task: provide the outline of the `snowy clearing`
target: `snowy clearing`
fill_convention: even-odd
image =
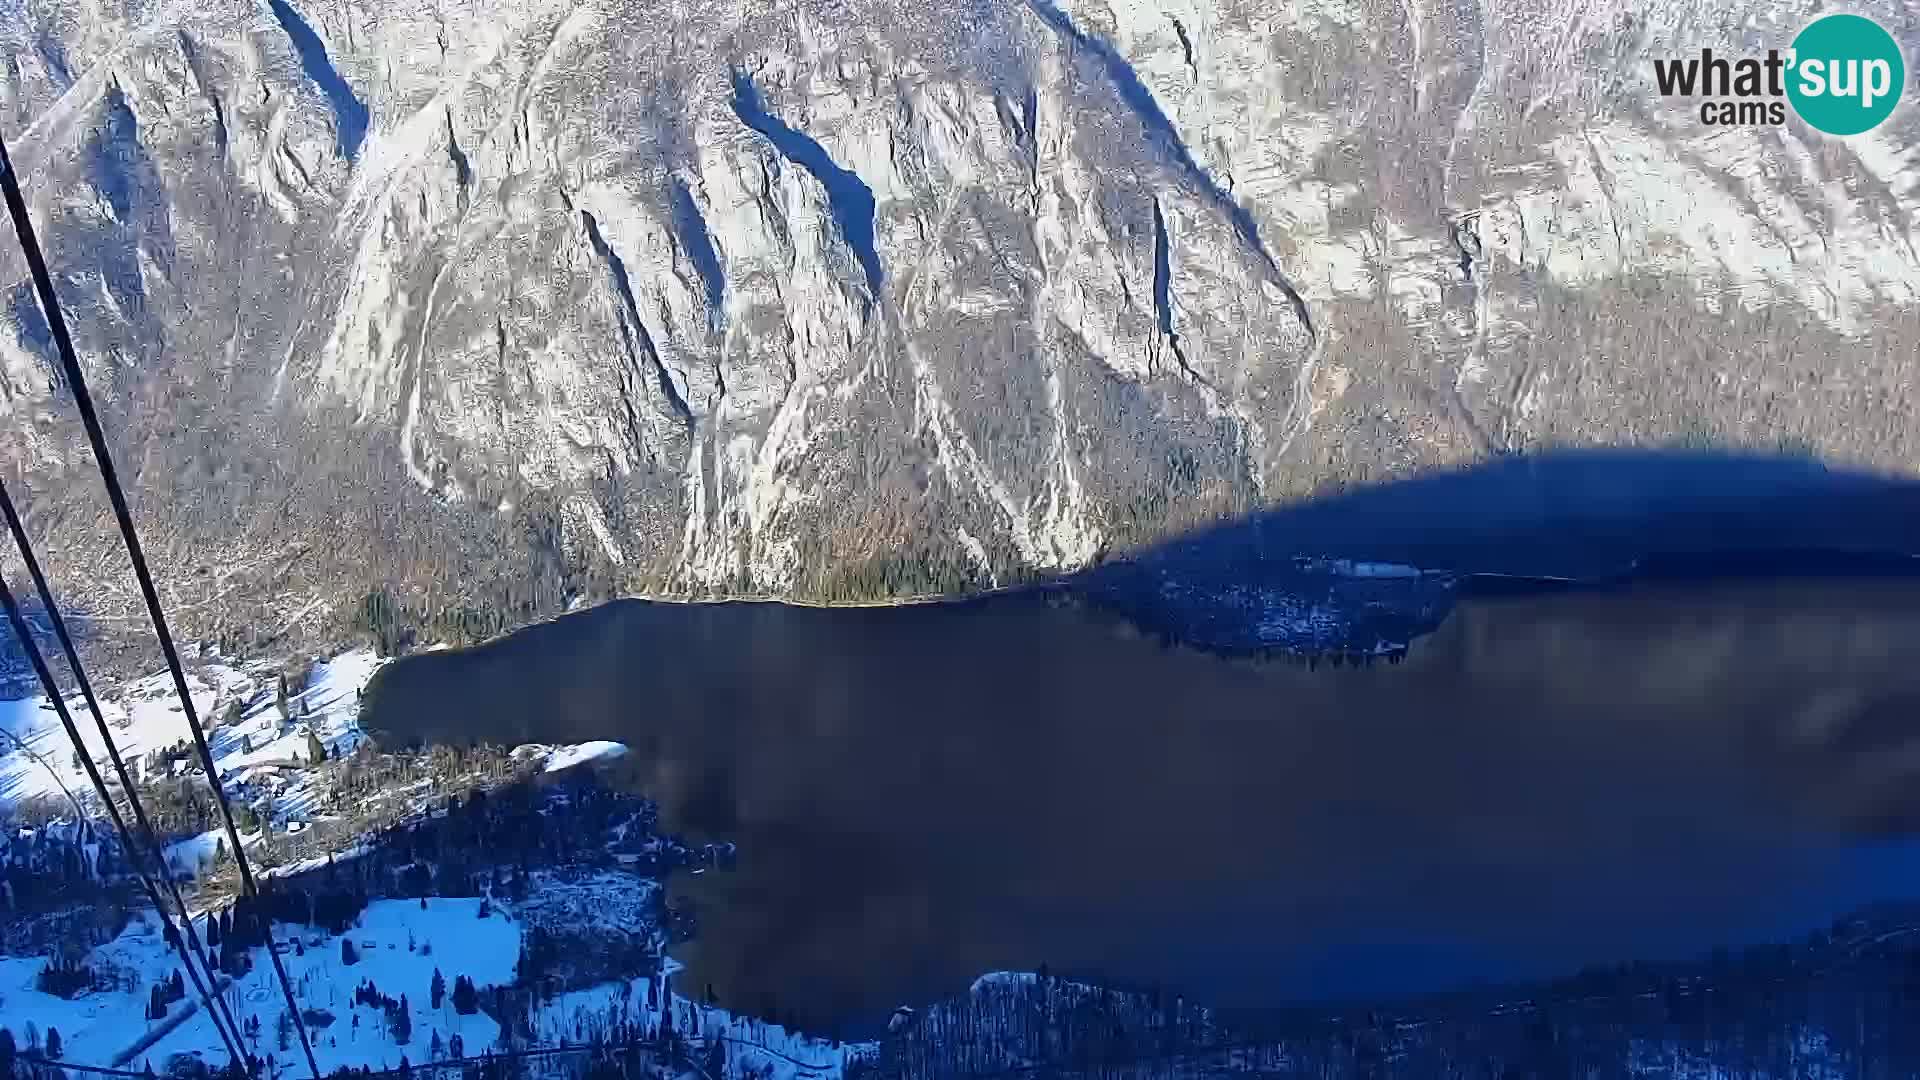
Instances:
[[[372,901],[347,932],[335,938],[311,927],[276,923],[273,932],[302,1010],[323,1010],[332,1020],[311,1029],[316,1059],[324,1073],[343,1067],[389,1068],[431,1060],[436,1037],[445,1048],[457,1033],[467,1055],[499,1050],[500,1028],[484,1011],[463,1015],[455,1010],[452,991],[456,977],[464,975],[481,988],[512,983],[525,929],[513,905],[496,900],[482,919],[480,898]],[[167,1020],[146,1017],[148,987],[171,976],[175,961],[150,913],[135,918],[119,937],[88,955],[96,971],[117,973],[126,990],[95,990],[67,1000],[35,990],[34,979],[48,958],[0,958],[0,1001],[4,1001],[5,1025],[22,1037],[27,1025],[60,1031],[68,1062],[97,1065],[153,1063],[159,1070],[174,1053],[194,1053],[217,1065],[226,1056],[212,1023],[192,995],[171,1007]],[[771,1067],[775,1080],[838,1076],[861,1046],[840,1046],[670,995],[668,1001],[683,1034],[725,1038],[729,1058],[744,1065]],[[661,1008],[649,1005],[649,978],[639,977],[557,995],[541,1004],[533,1022],[541,1046],[580,1043],[623,1023],[641,1031],[659,1025]],[[269,960],[256,947],[251,971],[226,983],[222,996],[242,1026],[257,1018],[260,1032],[247,1046],[288,1076],[306,1072],[297,1038],[283,1046],[277,1035],[285,1005]],[[369,980],[388,998],[405,996],[410,1030],[402,1042],[382,1008],[354,1003],[354,989]],[[599,886],[644,895],[640,880],[609,878]],[[437,970],[448,988],[437,1009],[431,1002],[431,984]],[[354,943],[356,963],[344,962],[341,937]]]
[[[316,800],[303,772],[313,757],[311,734],[331,757],[349,752],[361,743],[360,710],[362,692],[385,660],[362,648],[315,665],[305,689],[287,698],[287,718],[282,720],[271,670],[248,671],[215,661],[192,669],[188,684],[204,724],[222,785],[241,798],[271,792],[279,816],[298,822],[312,810]],[[91,805],[91,786],[52,707],[43,695],[0,703],[0,761],[0,805],[36,797],[74,798]],[[116,744],[136,776],[146,776],[146,754],[188,743],[191,734],[176,700],[169,675],[163,672],[139,681],[101,702]],[[528,744],[513,751],[517,757],[545,755],[545,773],[623,756],[629,750],[618,742],[599,740],[571,745]],[[106,752],[79,697],[68,702],[91,755],[105,770]],[[171,847],[169,857],[189,869],[214,850],[212,833]],[[175,773],[199,773],[192,757],[173,763]]]
[[[382,662],[368,650],[355,650],[316,665],[307,690],[289,698],[289,719],[281,721],[271,671],[245,670],[217,661],[191,667],[188,682],[194,705],[207,728],[210,747],[224,782],[231,783],[248,768],[303,766],[310,757],[309,731],[333,754],[351,750],[359,741],[359,695]],[[50,703],[43,695],[0,703],[0,727],[10,738],[0,739],[0,801],[17,801],[37,796],[90,798],[90,784]],[[190,732],[169,675],[163,672],[137,681],[116,694],[102,694],[102,707],[117,746],[136,776],[145,776],[147,754],[190,741]],[[105,748],[80,698],[67,701],[90,754],[105,768]],[[237,702],[241,709],[238,721],[225,723],[227,710]],[[190,761],[175,766],[191,771]]]

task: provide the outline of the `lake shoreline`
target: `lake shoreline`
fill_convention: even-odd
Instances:
[[[1712,945],[1818,923],[1849,905],[1920,890],[1906,859],[1856,854],[1874,836],[1920,822],[1920,800],[1877,765],[1910,749],[1906,703],[1920,700],[1920,580],[1859,578],[1728,581],[1468,599],[1396,666],[1307,668],[1172,647],[1100,605],[1032,594],[853,610],[766,604],[613,603],[473,649],[420,654],[387,665],[367,695],[366,727],[398,741],[518,743],[618,740],[633,752],[596,770],[655,800],[673,831],[738,844],[738,868],[676,883],[704,900],[688,976],[754,1008],[759,993],[833,1017],[882,1017],[903,1001],[932,1000],[989,970],[1094,970],[1179,987],[1226,1007],[1415,990],[1459,981],[1547,975],[1624,957],[1691,956]],[[1817,714],[1824,737],[1797,736]]]

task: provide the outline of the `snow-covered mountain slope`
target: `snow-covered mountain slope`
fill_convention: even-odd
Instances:
[[[1678,52],[1776,45],[1817,8],[1808,0],[1465,1],[1460,3],[1234,0],[900,3],[405,0],[287,3],[16,0],[0,31],[5,128],[164,569],[197,596],[231,583],[232,602],[188,607],[190,626],[283,630],[267,612],[307,604],[344,618],[371,585],[388,587],[421,618],[479,603],[521,621],[593,591],[746,591],[837,598],[947,589],[1065,567],[1264,501],[1540,445],[1697,440],[1822,453],[1905,470],[1917,455],[1910,357],[1919,343],[1920,112],[1843,142],[1804,128],[1713,129],[1654,91],[1651,60]],[[67,411],[47,381],[49,343],[16,254],[3,249],[0,349],[9,459],[33,477],[36,514],[62,527],[63,568],[113,565]],[[127,611],[132,594],[97,572],[67,586],[99,612]],[[1911,49],[1920,29],[1902,4],[1865,4]]]

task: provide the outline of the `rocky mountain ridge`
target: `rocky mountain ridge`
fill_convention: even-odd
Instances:
[[[1650,58],[1705,45],[1764,48],[1814,14],[1810,4],[1692,2],[1221,0],[1061,5],[993,0],[933,8],[875,0],[483,2],[11,0],[0,24],[0,119],[160,566],[190,631],[267,639],[392,612],[485,632],[606,593],[767,594],[826,599],[949,591],[1073,568],[1218,518],[1331,489],[1552,445],[1685,442],[1808,453],[1904,472],[1915,457],[1911,357],[1920,337],[1920,168],[1911,106],[1872,134],[1837,141],[1802,127],[1714,130],[1653,92]],[[0,244],[5,452],[78,604],[106,620],[135,610],[69,410],[51,380],[50,344],[16,249]],[[1911,10],[1866,5],[1904,43],[1920,41]]]

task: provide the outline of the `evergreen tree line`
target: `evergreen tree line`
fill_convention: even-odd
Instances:
[[[1228,1074],[1346,1078],[1583,1078],[1601,1080],[1658,1074],[1770,1077],[1920,1075],[1920,927],[1846,939],[1815,935],[1802,944],[1717,952],[1697,965],[1667,970],[1626,964],[1536,986],[1445,996],[1392,1008],[1317,1008],[1228,1015],[1193,1008],[1157,993],[1118,992],[1059,979],[995,980],[915,1016],[880,1041],[876,1055],[858,1062],[849,1075],[860,1080],[1040,1075],[1154,1080]]]

